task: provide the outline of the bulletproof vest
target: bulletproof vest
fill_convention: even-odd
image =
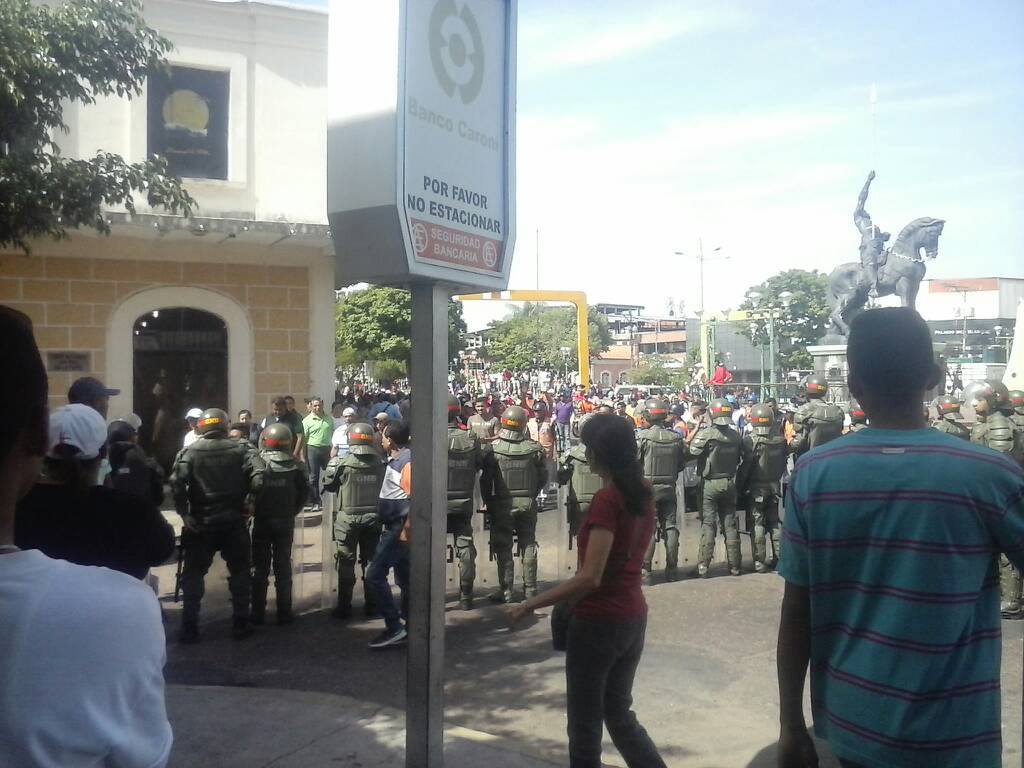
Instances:
[[[340,486],[340,511],[344,514],[366,514],[375,512],[386,468],[385,464],[376,455],[356,455],[350,453],[344,457],[341,463],[343,469]]]
[[[292,527],[294,518],[298,511],[304,498],[305,483],[302,467],[293,456],[278,451],[261,454],[266,466],[262,471],[262,485],[255,501],[255,521],[269,524],[273,527],[286,529]]]
[[[945,418],[941,418],[934,422],[932,426],[939,431],[948,434],[967,440],[971,439],[971,434],[967,427],[961,423]]]
[[[641,432],[639,436],[640,449],[643,457],[643,471],[645,479],[653,486],[675,486],[681,466],[682,439],[678,433],[659,426],[654,426]]]
[[[702,457],[701,476],[705,479],[717,479],[734,477],[740,461],[742,441],[740,435],[730,427],[717,428],[713,426],[704,428],[701,432],[706,434],[701,435],[707,448]]]
[[[243,519],[243,503],[248,490],[245,468],[251,449],[227,438],[200,438],[181,453],[181,461],[188,461],[191,465],[191,481],[189,491],[190,514],[209,528],[231,525]]]
[[[532,440],[524,440],[515,442],[500,438],[492,444],[498,470],[495,477],[495,497],[504,497],[533,498],[537,493],[539,484],[538,463],[537,455],[542,453],[541,446]]]
[[[754,464],[752,469],[751,484],[756,485],[773,484],[778,482],[786,471],[788,455],[788,447],[784,437],[778,435],[764,436],[755,434],[752,438]]]
[[[807,434],[807,448],[811,449],[827,443],[841,435],[844,421],[842,409],[837,405],[823,402],[819,399],[812,399],[799,409],[805,414],[803,420]]]
[[[448,454],[447,465],[448,472],[447,487],[447,499],[452,500],[459,500],[473,498],[477,471],[479,464],[479,442],[473,433],[455,428],[449,428],[447,435]]]
[[[468,420],[467,424],[470,430],[481,440],[489,440],[496,434],[498,418],[493,416],[487,420],[474,413]]]
[[[593,471],[585,456],[585,448],[579,444],[571,448],[567,454],[567,461],[571,462],[572,472],[570,479],[570,492],[573,498],[580,504],[589,504],[595,495],[603,486],[603,479]]]

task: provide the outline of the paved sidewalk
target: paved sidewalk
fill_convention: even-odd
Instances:
[[[275,689],[168,685],[167,706],[176,737],[169,768],[242,768],[330,766],[337,768],[404,768],[404,713],[393,708],[359,701],[342,695]],[[461,727],[448,727],[445,733],[445,757],[447,765],[495,768],[552,768],[560,763],[523,753],[497,737]]]

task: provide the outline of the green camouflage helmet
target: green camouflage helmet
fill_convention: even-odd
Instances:
[[[1002,382],[994,379],[986,379],[974,394],[976,412],[986,414],[1007,409],[1010,403],[1008,389]]]
[[[810,374],[802,380],[801,387],[805,394],[810,398],[822,398],[828,393],[828,383],[826,378],[819,374]]]
[[[220,433],[225,435],[228,431],[230,423],[226,412],[218,408],[211,408],[205,410],[201,415],[197,423],[197,430],[199,434],[204,436],[209,434]]]
[[[719,398],[712,400],[708,407],[708,414],[713,424],[725,426],[731,425],[732,422],[733,406],[727,399]]]
[[[936,409],[939,415],[943,417],[949,415],[959,415],[962,403],[959,400],[951,395],[942,395],[936,402]]]
[[[513,405],[505,409],[500,416],[500,430],[499,437],[516,440],[521,438],[527,424],[527,416],[526,412],[522,407]]]
[[[856,399],[851,398],[848,404],[847,411],[851,419],[852,423],[866,423],[867,417],[865,412]]]
[[[664,399],[657,397],[651,397],[644,401],[643,410],[644,416],[648,422],[652,424],[662,422],[667,418],[669,411],[669,407],[667,403]]]
[[[1008,392],[1009,401],[1015,412],[1019,415],[1024,415],[1024,391],[1015,389]]]
[[[279,422],[267,426],[263,431],[260,437],[260,446],[262,451],[282,453],[290,455],[293,448],[294,442],[293,434],[287,424]]]
[[[460,400],[452,394],[448,399],[448,407],[447,411],[448,415],[448,422],[454,422],[459,417],[462,411],[462,404]]]
[[[765,435],[769,433],[774,426],[775,422],[775,417],[774,410],[766,404],[760,403],[752,407],[750,413],[749,420],[756,434]]]
[[[354,423],[349,426],[347,434],[348,439],[349,453],[356,455],[367,455],[377,453],[374,442],[374,429],[369,423]]]

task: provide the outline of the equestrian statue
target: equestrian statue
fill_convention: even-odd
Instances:
[[[919,287],[926,271],[925,260],[935,259],[938,251],[938,238],[942,233],[945,220],[926,217],[917,218],[904,227],[891,247],[885,247],[891,235],[877,228],[865,208],[870,186],[875,177],[875,172],[871,171],[860,193],[854,215],[854,222],[861,236],[860,251],[860,263],[848,262],[835,268],[828,278],[828,300],[831,308],[830,325],[826,339],[836,336],[844,338],[849,334],[849,323],[856,314],[863,310],[869,298],[891,295],[899,296],[901,306],[914,308]]]

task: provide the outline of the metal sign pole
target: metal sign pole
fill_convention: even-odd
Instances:
[[[411,390],[413,395],[411,412],[412,460],[409,631],[406,684],[406,768],[441,768],[443,761],[445,556],[447,455],[445,448],[446,405],[446,371],[448,344],[448,288],[434,283],[414,283],[411,288],[412,333]]]

